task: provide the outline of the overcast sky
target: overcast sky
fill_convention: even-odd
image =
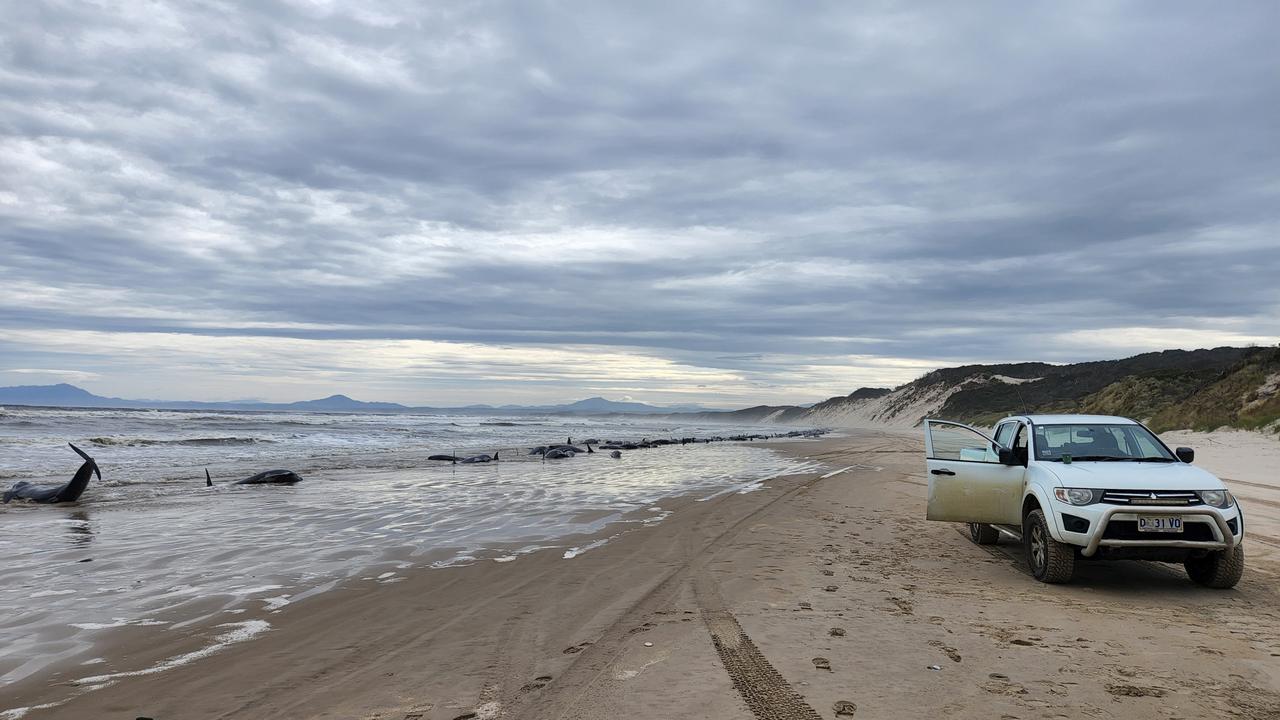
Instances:
[[[572,400],[591,395],[724,406],[817,400],[868,385],[897,385],[936,367],[973,362],[1115,358],[1155,349],[1280,342],[1280,5],[1274,2],[860,3],[403,2],[85,3],[35,0],[0,4],[0,385],[71,382],[101,394],[137,398],[298,400],[342,391],[360,399],[443,404]]]

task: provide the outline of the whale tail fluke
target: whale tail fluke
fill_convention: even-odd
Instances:
[[[97,476],[100,482],[102,479],[101,474],[95,460],[90,456],[72,443],[68,442],[68,445],[88,463],[91,465],[93,471]]]
[[[206,477],[206,487],[212,487],[213,485],[208,469],[206,467],[205,471]]]

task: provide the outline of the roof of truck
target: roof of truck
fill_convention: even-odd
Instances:
[[[1117,416],[1070,414],[1063,414],[1055,415],[1045,414],[1036,415],[1011,416],[1011,418],[1026,420],[1034,424],[1044,424],[1048,425],[1059,424],[1139,424],[1135,421],[1128,418]]]

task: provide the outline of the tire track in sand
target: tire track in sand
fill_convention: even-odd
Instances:
[[[790,685],[767,660],[731,613],[723,610],[715,611],[704,610],[702,616],[717,652],[733,684],[754,716],[760,720],[821,720],[821,716]]]

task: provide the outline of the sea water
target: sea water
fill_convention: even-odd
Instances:
[[[619,461],[602,452],[549,462],[527,452],[533,445],[592,439],[625,440],[777,433],[788,428],[690,423],[639,417],[612,418],[141,411],[8,407],[0,412],[0,487],[16,482],[63,483],[82,462],[66,445],[69,440],[96,458],[101,470],[78,503],[55,505],[16,503],[0,507],[0,555],[4,562],[0,601],[0,687],[34,677],[53,664],[112,662],[93,641],[112,629],[138,626],[177,632],[194,625],[226,622],[245,612],[270,613],[355,577],[391,584],[415,568],[484,561],[506,562],[535,549],[554,548],[569,562],[621,531],[662,521],[664,498],[749,490],[765,479],[817,467],[747,443],[721,442],[625,451]],[[306,479],[296,486],[234,486],[230,481],[276,467],[294,470]],[[491,454],[497,450],[500,462],[459,466],[425,459],[431,454]],[[217,484],[205,488],[206,466]]]

